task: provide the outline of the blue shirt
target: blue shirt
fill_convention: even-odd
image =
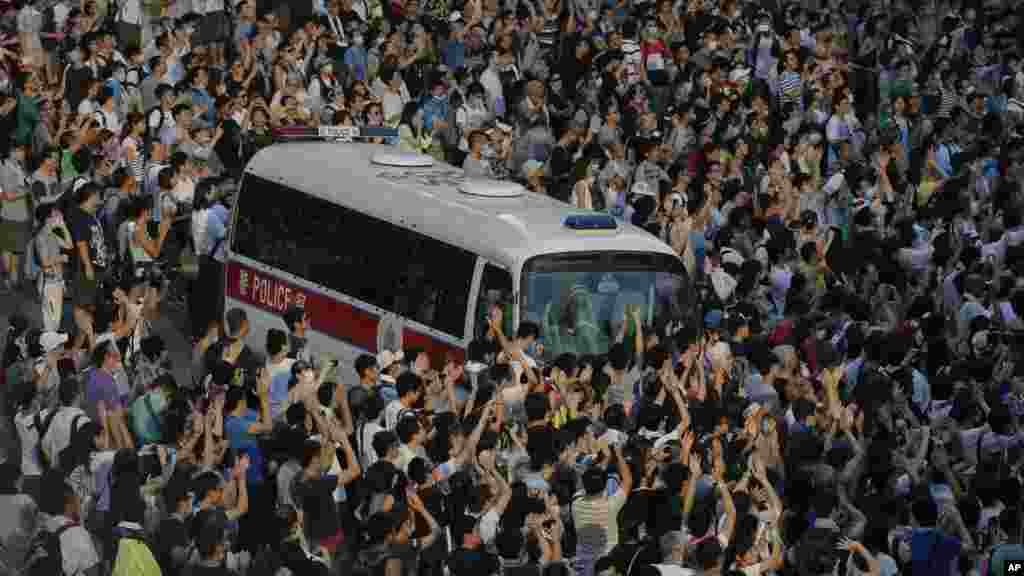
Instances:
[[[194,120],[200,123],[195,127],[205,127],[209,128],[214,126],[216,119],[215,101],[205,89],[192,88],[191,95],[192,104],[196,106],[208,108],[202,116],[194,118]]]
[[[259,419],[255,411],[249,410],[242,416],[228,416],[224,418],[223,428],[230,447],[239,452],[243,452],[249,456],[250,465],[247,471],[247,483],[252,484],[258,484],[263,482],[263,456],[258,441],[259,437],[248,433],[250,426],[257,423]]]
[[[423,125],[426,130],[432,130],[434,118],[439,118],[444,121],[447,121],[448,115],[448,101],[447,97],[438,98],[428,95],[421,98],[421,105],[423,116]]]
[[[442,55],[442,61],[450,69],[457,69],[465,67],[465,44],[460,41],[449,41],[445,46]]]
[[[356,79],[362,81],[366,80],[366,73],[368,61],[367,53],[365,48],[360,46],[351,46],[345,51],[344,58],[344,63],[352,68]]]
[[[288,397],[288,387],[292,374],[291,369],[294,362],[287,359],[279,365],[269,367],[271,379],[269,390],[271,416],[275,419],[282,415],[284,407],[287,403]]]
[[[227,226],[230,216],[228,209],[221,204],[216,204],[210,208],[208,215],[207,228],[206,226],[207,244],[212,252],[215,245],[216,247],[219,241],[222,246],[227,233]],[[217,247],[218,252],[222,247]]]

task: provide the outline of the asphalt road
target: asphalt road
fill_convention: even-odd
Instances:
[[[173,364],[175,377],[179,384],[191,383],[191,341],[187,309],[164,302],[161,306],[161,314],[153,325],[155,332],[163,338]],[[0,328],[6,330],[9,316],[16,312],[20,312],[28,316],[33,327],[40,327],[42,323],[41,306],[33,297],[23,293],[0,294]],[[64,318],[62,324],[65,330],[71,330],[70,310],[66,304]]]

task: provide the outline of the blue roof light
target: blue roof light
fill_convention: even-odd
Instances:
[[[563,226],[569,229],[579,231],[614,231],[618,229],[618,223],[614,217],[608,214],[600,213],[584,213],[570,214],[563,219]]]

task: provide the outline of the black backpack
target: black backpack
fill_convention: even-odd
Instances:
[[[42,530],[33,538],[27,555],[23,574],[27,576],[51,576],[63,574],[63,561],[60,536],[67,530],[79,524],[72,523],[63,526],[56,531]]]
[[[47,456],[40,446],[50,428],[55,416],[61,411],[61,407],[53,410],[47,415],[45,419],[40,417],[40,413],[36,413],[34,417],[34,425],[38,433],[40,462],[45,470],[51,470],[59,467],[61,460],[61,454]],[[78,429],[79,422],[85,415],[79,414],[73,418],[70,429],[72,437]]]
[[[36,413],[34,417],[34,426],[37,430],[39,447],[37,448],[40,456],[40,461],[44,469],[48,470],[52,468],[50,460],[42,449],[41,445],[55,417],[61,409],[57,408],[50,411],[45,419],[40,417],[41,411]]]

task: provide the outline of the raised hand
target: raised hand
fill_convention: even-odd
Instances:
[[[836,549],[841,551],[858,552],[863,546],[858,542],[846,537],[841,537],[836,545]]]
[[[702,475],[702,461],[701,456],[695,453],[691,453],[689,459],[689,466],[691,473],[691,478],[698,477]]]

